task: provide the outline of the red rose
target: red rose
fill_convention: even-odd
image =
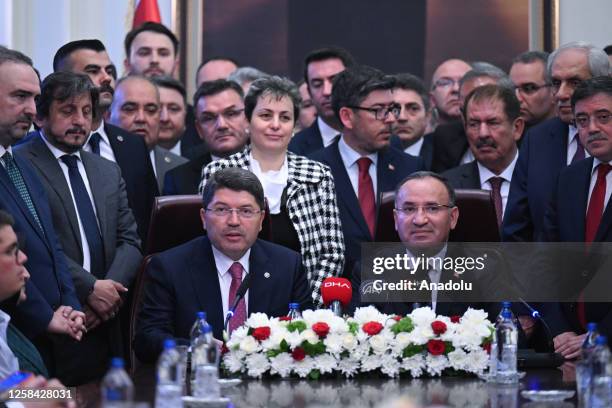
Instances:
[[[434,334],[439,335],[440,335],[446,332],[447,328],[446,324],[444,322],[436,320],[431,323],[432,331],[433,329]]]
[[[451,315],[450,319],[452,323],[459,323],[461,318],[460,316],[456,315],[452,316]]]
[[[292,320],[291,317],[287,316],[281,316],[283,317],[279,317],[279,321],[290,321]]]
[[[391,318],[398,322],[403,318],[399,315],[396,315]]]
[[[256,340],[262,341],[268,339],[270,335],[271,331],[270,327],[266,326],[261,326],[263,327],[258,327],[253,330],[252,335]]]
[[[378,322],[371,321],[366,323],[362,326],[362,330],[371,336],[378,334],[383,328],[382,324]]]
[[[225,342],[224,342],[221,347],[221,354],[223,355],[229,352],[229,348],[227,346]]]
[[[430,354],[436,356],[444,354],[445,350],[445,344],[443,341],[439,340],[431,339],[433,340],[429,340],[427,344],[427,348]]]
[[[492,353],[491,352],[491,343],[489,342],[484,344],[483,343],[482,347],[487,353],[488,354]]]
[[[303,348],[299,347],[296,347],[292,352],[292,357],[297,361],[301,361],[305,358],[306,354]]]
[[[320,338],[325,338],[329,332],[330,328],[328,324],[324,322],[318,322],[312,325],[312,329],[319,337]]]

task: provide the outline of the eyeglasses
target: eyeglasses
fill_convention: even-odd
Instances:
[[[459,85],[460,80],[459,79],[455,80],[451,78],[443,77],[445,78],[441,78],[434,82],[434,89],[439,87],[440,88],[444,88],[448,87],[453,86],[456,84]]]
[[[608,111],[600,111],[591,116],[584,114],[579,114],[575,116],[576,126],[579,128],[584,129],[588,128],[592,118],[596,124],[601,125],[605,125],[609,122],[612,117],[612,113]]]
[[[13,245],[6,250],[3,254],[5,256],[14,258],[17,263],[20,249],[20,247],[18,243],[14,244],[16,245]]]
[[[371,108],[356,106],[347,106],[347,108],[367,111],[374,114],[376,120],[380,120],[381,121],[386,120],[389,114],[393,114],[396,120],[401,112],[401,106],[398,104],[390,104],[392,105],[375,108]]]
[[[205,127],[211,127],[215,125],[218,121],[219,117],[221,116],[227,121],[231,121],[235,120],[240,117],[244,110],[244,108],[240,109],[228,109],[218,114],[207,112],[203,113],[198,119],[199,124]]]
[[[531,95],[543,88],[550,87],[551,87],[551,84],[547,83],[543,84],[544,85],[539,85],[532,83],[528,83],[522,85],[514,86],[514,90],[517,92],[521,92],[523,94],[527,95]]]
[[[424,211],[426,215],[433,216],[438,215],[444,208],[451,209],[455,207],[453,205],[435,204],[428,204],[423,206],[409,205],[405,206],[402,208],[395,208],[395,211],[399,212],[407,216],[413,216],[417,214],[420,208]]]
[[[262,210],[257,210],[250,208],[239,208],[219,207],[214,208],[206,208],[206,211],[212,213],[216,217],[222,218],[226,218],[230,216],[230,215],[235,212],[239,218],[246,219],[250,219],[254,217],[262,212]]]

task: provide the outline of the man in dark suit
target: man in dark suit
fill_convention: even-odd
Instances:
[[[262,225],[264,202],[263,188],[255,175],[245,169],[229,168],[215,173],[207,183],[203,192],[203,207],[201,217],[207,236],[198,238],[155,256],[147,269],[148,279],[134,343],[137,356],[144,361],[154,361],[162,349],[163,340],[174,337],[181,344],[189,344],[190,331],[197,311],[206,310],[215,337],[221,340],[224,327],[224,318],[229,308],[238,300],[234,315],[228,326],[230,332],[241,325],[250,313],[262,312],[275,317],[286,315],[289,302],[299,302],[302,309],[312,307],[310,290],[301,262],[301,254],[280,246],[256,239]],[[244,299],[237,299],[237,290],[248,273],[249,279],[249,288]]]
[[[39,79],[29,58],[19,52],[0,47],[0,76],[4,79],[0,88],[0,97],[4,102],[0,106],[0,208],[10,213],[15,219],[15,231],[25,237],[23,249],[29,256],[26,266],[32,277],[26,284],[27,299],[18,306],[12,314],[13,322],[24,334],[34,342],[45,359],[49,371],[53,374],[56,361],[50,334],[66,334],[78,340],[82,337],[84,314],[79,311],[80,307],[66,263],[65,256],[61,248],[51,221],[51,214],[44,189],[30,163],[20,157],[14,157],[11,145],[23,138],[30,126],[36,112],[35,99],[40,93]]]
[[[469,148],[463,122],[459,120],[440,125],[436,129],[432,134],[434,153],[432,163],[432,170],[440,173],[465,163],[470,163],[474,158]],[[459,81],[459,101],[462,107],[467,97],[475,88],[489,84],[496,84],[513,89],[512,83],[504,71],[497,67],[487,63],[479,62],[481,63],[474,63],[474,68],[466,73]]]
[[[83,150],[92,152],[118,164],[121,169],[122,176],[125,181],[129,204],[134,214],[138,227],[139,235],[144,242],[147,232],[154,200],[158,192],[154,171],[148,156],[148,151],[142,138],[109,123],[104,120],[112,103],[115,90],[115,82],[116,70],[109,57],[103,44],[98,40],[91,39],[69,42],[57,50],[53,63],[54,71],[66,70],[74,72],[87,74],[99,91],[99,98],[98,111],[94,117],[92,125],[92,132]]]
[[[394,134],[398,136],[401,142],[401,148],[404,152],[413,156],[421,157],[424,163],[425,169],[430,169],[432,164],[433,156],[433,140],[431,135],[424,136],[428,124],[431,118],[430,104],[429,95],[422,81],[416,76],[409,74],[398,74],[394,76],[396,84],[393,90],[393,100],[401,106],[401,111],[394,129]]]
[[[360,259],[360,243],[373,241],[375,232],[378,200],[382,192],[394,190],[397,183],[407,175],[423,168],[422,160],[406,154],[389,145],[393,127],[401,109],[393,100],[394,79],[373,68],[362,66],[356,66],[341,72],[335,80],[332,100],[334,111],[343,128],[341,138],[330,146],[311,155],[312,159],[328,164],[334,177],[346,249],[345,260],[345,274],[349,275],[356,261]]]
[[[581,256],[564,258],[563,264],[571,264],[575,269],[567,271],[554,270],[561,281],[565,275],[573,280],[571,287],[582,288],[582,298],[578,302],[547,305],[545,310],[554,338],[555,350],[568,359],[580,357],[580,348],[584,339],[586,322],[597,322],[600,334],[612,337],[612,304],[609,300],[610,276],[609,247],[599,247],[595,242],[612,242],[612,206],[609,199],[612,187],[612,79],[607,75],[583,81],[574,91],[571,101],[580,140],[591,156],[561,170],[548,207],[544,223],[544,236],[547,241],[558,242],[589,242],[587,249],[581,248]],[[598,287],[605,288],[607,303],[601,303],[601,297],[591,301],[589,292]],[[573,260],[578,257],[579,264]]]
[[[202,83],[194,95],[194,104],[197,114],[196,128],[200,137],[204,142],[201,148],[195,148],[199,153],[188,162],[173,169],[168,172],[164,183],[164,195],[197,194],[203,167],[214,160],[226,157],[243,149],[248,140],[247,127],[248,125],[244,113],[243,92],[241,87],[234,82],[221,79]]]
[[[306,56],[304,64],[304,78],[313,103],[317,111],[317,120],[309,127],[297,133],[290,142],[288,149],[296,154],[306,156],[331,145],[337,139],[342,127],[332,107],[333,80],[339,73],[355,64],[353,57],[346,50],[336,47],[330,47],[314,50]]]
[[[505,214],[502,235],[503,241],[537,241],[543,238],[543,223],[546,206],[554,189],[559,171],[574,162],[581,160],[585,157],[585,151],[577,135],[577,130],[573,125],[573,116],[570,101],[575,88],[580,82],[595,76],[609,75],[610,65],[604,52],[590,44],[582,42],[564,44],[549,56],[547,68],[555,98],[557,117],[545,121],[527,131],[521,143],[519,158],[513,175],[508,202],[508,210]]]
[[[485,85],[475,89],[468,96],[463,109],[465,128],[470,149],[476,160],[447,171],[443,174],[454,188],[469,189],[480,189],[492,191],[493,200],[498,219],[498,224],[501,224],[510,186],[511,178],[518,155],[518,151],[516,143],[521,137],[524,126],[524,121],[520,115],[520,104],[513,91],[507,88],[496,85]]]
[[[37,122],[41,129],[37,136],[16,149],[16,155],[30,161],[36,169],[47,193],[54,225],[65,253],[79,300],[85,307],[88,333],[80,344],[63,344],[70,351],[58,368],[57,376],[66,384],[75,385],[102,378],[112,355],[121,355],[121,337],[116,316],[123,302],[122,298],[133,280],[142,258],[135,220],[128,205],[124,182],[117,164],[80,150],[89,135],[94,107],[97,101],[97,92],[87,75],[61,71],[50,75],[43,81],[41,94],[37,102]]]

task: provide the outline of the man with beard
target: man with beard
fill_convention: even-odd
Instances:
[[[507,201],[511,178],[518,155],[516,142],[520,139],[524,126],[524,121],[520,116],[520,103],[511,89],[497,85],[489,84],[474,89],[468,96],[464,106],[464,125],[470,149],[476,160],[448,171],[443,174],[454,188],[467,189],[480,189],[492,191],[493,200],[499,224],[500,224]]]
[[[140,243],[134,218],[128,204],[124,181],[117,165],[94,154],[80,150],[90,134],[92,119],[98,96],[97,90],[86,75],[60,71],[50,75],[43,81],[41,94],[37,101],[37,122],[41,130],[27,143],[19,146],[16,153],[33,164],[47,193],[53,221],[65,253],[79,300],[84,306],[88,332],[81,343],[63,342],[58,353],[62,358],[57,367],[57,376],[68,385],[78,385],[101,379],[112,356],[122,355],[121,335],[117,315],[141,261]]]
[[[98,107],[93,117],[91,134],[82,149],[93,153],[118,164],[125,180],[129,203],[137,223],[140,237],[144,240],[147,232],[154,198],[158,191],[153,169],[149,159],[146,146],[141,138],[107,122],[104,118],[107,114],[113,100],[114,93],[116,72],[104,46],[98,39],[72,41],[62,46],[56,53],[53,63],[54,71],[68,71],[86,74],[98,89],[99,93],[99,100]]]
[[[197,153],[191,161],[175,168],[167,173],[164,185],[164,195],[191,194],[197,194],[203,167],[214,160],[227,157],[243,149],[248,140],[247,128],[248,124],[244,113],[243,90],[237,83],[221,79],[202,83],[194,95],[194,104],[196,111],[196,128],[200,138],[205,142],[202,147],[197,148]]]

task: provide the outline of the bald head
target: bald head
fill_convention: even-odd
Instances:
[[[438,112],[440,123],[447,123],[460,118],[459,81],[465,73],[469,71],[472,67],[466,62],[459,59],[449,59],[440,64],[434,72],[432,77],[431,96],[432,106],[436,108]]]

